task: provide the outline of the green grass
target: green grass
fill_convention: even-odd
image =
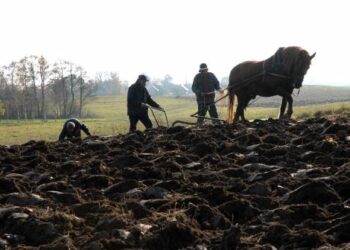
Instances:
[[[97,117],[93,119],[81,119],[89,128],[92,134],[105,136],[110,135],[115,135],[127,132],[129,124],[128,117],[126,113],[126,97],[107,96],[109,97],[95,97],[85,106],[85,110],[90,117]],[[24,143],[30,140],[43,140],[52,141],[57,140],[59,134],[63,126],[64,120],[50,120],[46,122],[39,120],[29,120],[25,121],[9,120],[0,120],[0,144],[7,145]],[[167,111],[170,125],[174,120],[195,121],[195,119],[189,116],[197,111],[196,102],[193,100],[163,97],[154,99]],[[350,110],[350,102],[335,103],[295,107],[294,112],[294,118],[305,118],[313,116],[317,116],[336,114],[340,114]],[[246,119],[265,119],[271,117],[276,118],[278,115],[278,108],[264,108],[255,107],[246,109]],[[226,107],[218,106],[218,110],[219,114],[222,118],[226,118]],[[160,112],[156,112],[156,115],[162,125],[166,125],[164,115]],[[143,129],[142,125],[138,123],[138,129]],[[150,116],[153,121],[151,113]]]
[[[42,140],[53,141],[57,140],[62,128],[63,124],[65,120],[49,120],[46,122],[39,120],[18,121],[14,120],[8,121],[0,121],[0,144],[10,145],[13,144],[21,144],[27,141],[32,140]],[[119,133],[124,133],[127,131],[126,128],[127,123],[119,124],[115,120],[111,119],[106,119],[100,118],[102,119],[81,119],[89,128],[92,134],[101,135],[116,135]]]

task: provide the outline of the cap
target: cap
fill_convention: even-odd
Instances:
[[[206,64],[205,63],[201,63],[200,66],[199,72],[203,71],[208,70],[208,68]]]
[[[138,80],[150,81],[149,80],[149,79],[146,75],[142,74],[138,76]]]
[[[72,130],[76,127],[75,126],[74,122],[68,122],[66,126],[68,130]]]

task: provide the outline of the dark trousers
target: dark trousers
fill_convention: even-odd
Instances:
[[[207,105],[203,103],[198,103],[198,116],[200,116],[197,120],[197,124],[199,125],[203,124],[204,118],[208,110],[211,118],[218,118],[218,115],[217,110],[215,104],[215,103],[208,105]],[[214,124],[218,124],[221,123],[217,120],[212,120],[212,123]]]
[[[129,115],[130,126],[129,131],[134,131],[136,130],[136,126],[138,121],[141,121],[145,127],[146,128],[152,128],[152,123],[148,115],[141,115],[143,116],[135,115]]]

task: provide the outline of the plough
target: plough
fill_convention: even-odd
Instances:
[[[209,117],[201,116],[198,115],[199,111],[197,111],[197,112],[191,115],[190,116],[190,117],[197,118],[202,118],[206,120],[217,121],[224,123],[228,122],[227,121],[223,119],[217,118],[213,118]],[[197,125],[197,122],[190,122],[179,120],[177,120],[172,123],[172,126],[176,126],[176,124],[196,125]],[[220,101],[227,97],[230,94],[225,94],[225,95],[221,97],[212,103],[206,104],[206,107],[211,106],[209,105],[215,104]],[[206,93],[207,95],[210,94],[215,93],[213,92],[209,92],[211,93]]]
[[[249,78],[243,80],[237,83],[238,85],[227,86],[224,90],[236,91],[248,85],[254,80],[259,77],[263,76],[266,74],[272,74],[263,70],[262,72],[255,75]],[[163,112],[165,116],[168,128],[169,126],[167,115],[165,110],[163,109],[156,108],[149,105],[147,105],[150,109],[155,120],[157,124],[157,126],[159,126],[159,122],[154,114],[153,110],[157,110]],[[191,115],[190,116],[190,117],[197,118],[202,118],[206,120],[215,120],[219,121],[223,123],[227,123],[227,120],[216,118],[206,117],[200,116],[198,115],[199,111],[197,111],[197,112]],[[179,120],[177,120],[172,123],[172,127],[177,125],[176,124],[197,125],[197,122],[190,122]],[[226,93],[226,94],[219,98],[215,101],[206,105],[206,108],[207,107],[220,101],[229,96],[229,93]],[[214,91],[212,92],[205,93],[205,95],[212,94],[216,92]],[[278,76],[280,75],[276,75],[274,76]]]
[[[151,106],[147,104],[145,104],[149,109],[150,110],[155,121],[157,125],[157,127],[160,127],[161,126],[154,112],[154,110],[159,111],[163,113],[166,121],[166,126],[169,127],[169,123],[166,111],[163,109]],[[228,122],[224,119],[207,117],[200,116],[198,115],[199,111],[197,111],[197,112],[191,115],[190,116],[190,117],[197,118],[202,118],[206,120],[211,120],[211,121],[215,120],[224,123]],[[177,124],[196,125],[197,125],[197,122],[190,122],[179,120],[177,120],[173,122],[171,126],[173,127],[177,125]],[[227,94],[226,94],[215,101],[214,103],[216,103],[221,100],[227,97],[229,95]],[[205,105],[208,106],[212,104],[212,103],[210,103],[208,104]]]
[[[154,107],[147,104],[145,104],[151,111],[153,117],[157,125],[157,127],[160,127],[159,121],[158,120],[154,113],[154,109],[155,110],[162,112],[164,114],[166,121],[167,127],[169,127],[169,124],[167,114],[165,110],[161,108]]]

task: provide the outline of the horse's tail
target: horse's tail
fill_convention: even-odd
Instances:
[[[230,123],[234,122],[233,121],[234,115],[235,115],[233,110],[234,110],[235,94],[233,90],[229,90],[229,96],[228,113],[227,122]]]

